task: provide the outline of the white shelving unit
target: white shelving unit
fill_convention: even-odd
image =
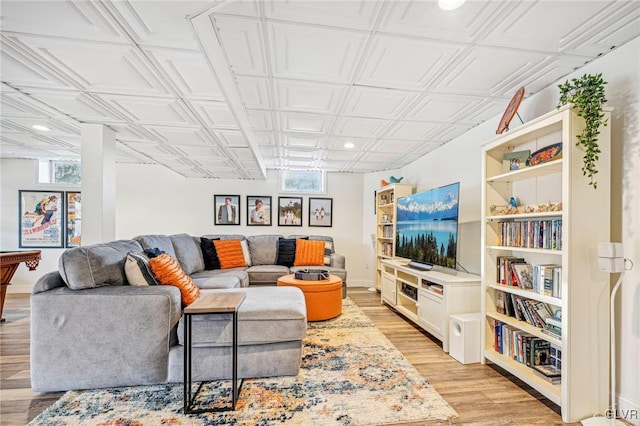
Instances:
[[[376,231],[375,235],[376,251],[376,290],[382,290],[382,267],[381,260],[386,259],[393,259],[395,256],[395,236],[396,228],[395,223],[397,207],[396,203],[396,199],[412,194],[413,190],[412,185],[395,183],[379,188],[376,192]]]
[[[420,271],[407,266],[408,260],[397,260],[385,259],[381,261],[382,267],[382,282],[381,301],[391,306],[397,311],[421,327],[442,342],[444,352],[449,352],[449,316],[455,314],[480,312],[480,276],[456,271],[444,272],[435,270],[427,271]]]
[[[483,148],[481,263],[482,271],[482,346],[483,362],[490,361],[513,374],[561,407],[563,422],[576,422],[597,413],[604,413],[608,406],[609,352],[609,275],[597,270],[597,242],[610,241],[610,127],[602,127],[598,142],[602,152],[598,161],[597,186],[595,191],[582,174],[583,150],[576,146],[576,136],[584,127],[584,122],[567,106],[542,116],[491,140]],[[495,350],[495,321],[546,340],[560,348],[562,353],[561,381],[556,385],[540,376],[531,368]],[[497,257],[510,255],[523,258],[531,265],[561,264],[560,297],[553,297],[498,282]],[[542,333],[542,329],[498,312],[496,306],[497,293],[513,294],[544,303],[562,311],[562,339]],[[544,219],[561,220],[561,248],[547,248],[510,247],[502,243],[501,222],[535,221]],[[562,157],[534,166],[504,173],[502,162],[504,153],[528,150],[532,153],[546,146],[562,142]],[[548,203],[561,203],[561,210],[498,215],[491,206],[506,206],[512,196],[522,205],[536,206]]]

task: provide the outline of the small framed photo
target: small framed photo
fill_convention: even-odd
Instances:
[[[332,227],[332,198],[309,198],[309,227]]]
[[[240,195],[214,195],[215,225],[240,225],[240,210],[241,206],[240,201]]]
[[[272,196],[247,196],[247,226],[272,226],[271,217],[271,202]]]
[[[302,226],[302,213],[303,215],[302,197],[278,197],[278,226]]]
[[[81,228],[82,213],[81,192],[70,192],[66,192],[66,247],[76,247],[81,245],[81,240],[82,226]]]
[[[43,191],[19,190],[19,248],[63,248],[64,244],[64,227],[63,220],[64,192],[60,191]]]

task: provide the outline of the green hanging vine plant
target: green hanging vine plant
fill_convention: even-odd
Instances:
[[[597,164],[601,151],[598,144],[599,127],[607,125],[603,111],[603,105],[606,101],[604,90],[607,83],[602,77],[602,73],[595,75],[586,74],[580,78],[576,78],[559,85],[560,97],[557,109],[568,103],[573,104],[573,108],[577,115],[585,119],[585,128],[582,133],[577,135],[577,146],[583,145],[585,151],[582,170],[584,175],[588,177],[593,188],[597,190],[597,183],[593,177],[598,173]]]

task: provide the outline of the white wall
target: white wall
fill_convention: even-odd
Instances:
[[[311,234],[332,235],[337,251],[346,256],[348,271],[348,286],[370,286],[371,279],[364,267],[369,261],[367,255],[369,248],[362,239],[363,185],[363,176],[358,174],[327,173],[328,193],[313,197],[333,198],[333,227],[308,227],[308,195],[279,193],[278,173],[270,170],[265,181],[202,179],[186,179],[161,166],[145,165],[117,164],[116,239],[126,239],[141,234],[165,234],[185,232],[194,235],[213,233],[269,234]],[[0,243],[3,250],[18,250],[18,206],[17,197],[19,189],[50,189],[51,185],[45,186],[36,184],[35,169],[37,162],[30,160],[4,160],[2,162],[2,237]],[[276,215],[272,215],[273,226],[246,227],[246,197],[248,196],[272,196],[272,206],[277,205],[277,196],[303,196],[303,227],[278,227]],[[30,272],[23,265],[18,269],[8,292],[30,292],[33,284],[44,273],[57,269],[57,261],[62,249],[42,249],[42,262],[36,272]],[[241,195],[241,226],[214,226],[213,194]],[[71,187],[55,187],[59,190],[79,190]]]

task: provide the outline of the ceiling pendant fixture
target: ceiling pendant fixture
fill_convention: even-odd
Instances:
[[[449,11],[449,10],[453,10],[461,6],[465,1],[466,0],[439,0],[438,3],[439,7],[444,10]]]

